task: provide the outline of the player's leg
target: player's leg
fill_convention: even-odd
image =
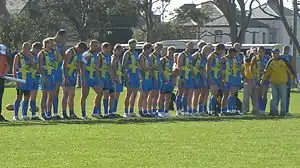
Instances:
[[[67,107],[69,94],[68,89],[67,87],[63,87],[62,103],[62,108],[63,118],[65,119],[69,119],[68,115],[67,114]]]
[[[70,119],[78,119],[78,118],[75,113],[74,108],[75,91],[76,82],[76,79],[75,77],[75,81],[74,85],[75,83],[74,87],[67,88],[68,92],[68,103],[69,111]]]
[[[197,109],[199,102],[199,98],[200,100],[199,96],[200,96],[201,89],[198,88],[196,89],[193,91],[192,90],[193,98],[193,113],[196,114],[197,113]],[[200,111],[199,112],[200,114]]]
[[[138,111],[139,115],[143,116],[144,115],[146,114],[143,112],[147,111],[147,106],[145,109],[144,104],[144,100],[147,98],[145,92],[141,90],[140,90],[139,94],[138,103]]]
[[[114,112],[114,106],[115,94],[114,90],[109,90],[109,114],[111,117],[115,117]]]
[[[27,115],[28,111],[29,102],[30,96],[30,90],[25,90],[23,91],[24,97],[22,103],[22,120],[27,120],[29,119]]]
[[[262,106],[262,111],[264,115],[266,111],[266,107],[268,102],[267,94],[269,87],[269,83],[266,83],[266,84],[262,86],[262,101],[263,105]]]
[[[130,98],[130,107],[129,112],[130,116],[135,116],[134,111],[134,107],[137,95],[138,89],[134,88],[133,87],[132,92]]]
[[[62,85],[58,82],[56,82],[55,85],[55,93],[53,97],[53,118],[58,119],[62,118],[58,115],[58,104],[59,100],[58,98],[61,86]]]
[[[154,88],[156,89],[151,91],[151,95],[152,99],[151,98],[152,102],[152,113],[157,113],[157,107],[159,94],[159,90],[156,88]],[[164,99],[160,100],[163,101],[163,100]]]
[[[80,102],[81,100],[81,105],[82,119],[86,118],[87,117],[86,112],[86,100],[89,94],[90,89],[91,88],[86,85],[82,85],[81,90],[81,98]],[[97,107],[96,109],[98,109]],[[95,107],[94,108],[95,110]]]
[[[181,115],[182,107],[183,109],[182,104],[183,90],[179,85],[178,88],[178,89],[176,97],[176,113],[177,115]]]
[[[232,86],[230,89],[229,93],[228,102],[228,109],[230,113],[237,113],[236,104],[236,98],[237,100],[236,94],[239,89],[239,87]]]
[[[165,108],[164,105],[165,103],[164,102],[166,101],[165,96],[163,92],[163,90],[161,90],[158,97],[158,115],[159,117],[163,117],[164,109]]]
[[[217,97],[219,88],[218,87],[217,85],[211,85],[211,94],[209,104],[209,114],[215,114],[216,112]]]
[[[103,92],[103,100],[104,112],[104,116],[106,117],[110,114],[108,113],[109,111],[109,91],[106,87]]]
[[[19,110],[21,102],[23,95],[23,91],[18,88],[16,90],[16,99],[14,103],[14,114],[13,119],[14,121],[19,120],[18,113],[19,115]]]
[[[170,103],[172,102],[171,98],[172,96],[172,92],[166,92],[164,95],[164,100],[165,98],[164,105],[164,117],[169,117],[169,111]]]
[[[94,107],[93,111],[92,116],[98,119],[102,118],[101,117],[101,101],[103,93],[103,87],[100,85],[96,85],[92,87],[96,94],[94,101]],[[88,96],[88,93],[87,94]]]
[[[229,115],[228,110],[228,102],[229,92],[231,88],[231,87],[226,81],[226,84],[222,87],[222,91],[221,106],[221,114],[227,115],[228,113]]]
[[[207,99],[208,92],[209,92],[208,88],[203,87],[200,92],[199,101],[198,100],[199,104],[199,113],[202,114],[206,113],[206,100],[204,99]]]
[[[129,109],[128,111],[129,106],[130,98],[133,91],[133,89],[128,87],[127,88],[124,100],[124,117],[128,117],[127,116],[129,113]]]
[[[35,90],[31,90],[30,95],[30,107],[32,114],[31,120],[32,118],[32,120],[36,120],[40,119],[36,116],[37,108],[36,103],[36,99],[38,91],[37,89],[33,89]]]

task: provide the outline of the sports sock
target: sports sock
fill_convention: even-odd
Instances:
[[[199,113],[202,113],[204,111],[204,107],[203,104],[200,103],[199,106]]]
[[[129,112],[131,113],[134,113],[134,109],[132,108],[131,107]]]
[[[54,96],[53,99],[53,110],[54,114],[58,114],[58,96]]]
[[[27,116],[28,107],[29,101],[27,100],[23,100],[22,105],[22,114],[23,116]]]
[[[197,113],[197,109],[195,107],[193,110],[193,113]]]
[[[204,111],[203,109],[203,112],[207,112],[207,105],[205,103],[203,106]]]
[[[189,113],[192,113],[193,111],[193,109],[189,107],[188,110]]]
[[[98,114],[99,112],[99,108],[95,106],[94,105],[93,114]]]
[[[108,115],[108,99],[103,99],[104,111],[105,116],[107,113]]]
[[[67,114],[66,110],[61,111],[63,112],[63,115],[67,115]]]
[[[128,114],[128,108],[124,108],[125,115],[126,114]]]
[[[18,116],[20,104],[20,100],[16,100],[14,104],[14,116]]]
[[[181,110],[182,108],[181,104],[182,98],[182,96],[178,95],[176,98],[176,107],[177,111]]]
[[[144,114],[147,114],[147,110],[145,108],[143,111]]]
[[[82,117],[86,117],[86,111],[82,111]]]
[[[113,112],[117,112],[118,100],[119,99],[114,99],[114,101]]]
[[[101,116],[102,110],[102,105],[100,100],[99,105],[98,112]]]
[[[74,110],[69,109],[71,110],[69,112],[70,116],[74,116],[75,115]]]
[[[211,112],[215,112],[216,104],[216,100],[214,96],[212,95],[211,94],[209,105],[209,111]]]
[[[156,113],[157,111],[157,109],[152,109],[152,113]]]
[[[186,112],[187,112],[188,108],[187,110],[187,98],[186,97],[182,97],[182,101],[183,111]]]
[[[164,109],[164,113],[168,113],[169,111],[169,109]]]
[[[36,116],[36,101],[35,100],[31,100],[30,103],[31,110],[32,114],[32,116]]]

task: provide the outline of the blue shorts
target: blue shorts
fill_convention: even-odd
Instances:
[[[62,69],[57,69],[55,72],[54,77],[55,83],[57,83],[61,85],[62,85],[63,76],[62,78],[63,74],[62,76]]]
[[[193,89],[194,87],[194,80],[191,78],[187,78],[189,79],[180,79],[182,80],[181,84],[182,82],[181,87],[181,88],[186,89]]]
[[[115,92],[119,92],[117,93],[123,92],[123,84],[119,82],[117,82],[115,88]]]
[[[240,87],[242,86],[242,82],[240,81],[242,81],[241,77],[237,77],[231,76],[229,78],[229,82],[230,88],[233,87],[241,88]]]
[[[111,80],[106,78],[104,78],[102,79],[103,83],[103,90],[105,90],[108,91],[106,90],[110,91],[114,90],[114,88],[113,84]]]
[[[204,84],[203,78],[199,76],[198,76],[193,79],[194,83],[194,87],[195,89],[199,89],[203,88]]]
[[[172,93],[174,89],[175,85],[174,87],[174,81],[172,80],[168,81],[161,81],[161,93],[164,94]]]
[[[141,82],[141,86],[140,90],[146,92],[152,90],[153,84],[153,80],[151,79],[144,79],[142,83]]]
[[[139,77],[137,73],[129,73],[129,81],[126,81],[125,84],[127,88],[132,88],[139,89],[140,87],[140,81]]]
[[[86,83],[87,87],[90,87],[88,88],[92,87],[99,86],[103,87],[103,84],[101,79],[97,78],[91,78],[86,76]]]
[[[39,80],[40,82],[39,77],[36,77],[33,81],[32,89],[30,90],[38,90],[39,86]]]
[[[77,80],[76,76],[67,76],[67,77],[66,81],[67,79],[66,84],[64,87],[69,88],[75,88],[77,81]]]
[[[160,84],[160,80],[153,80],[153,84],[152,89],[155,90],[159,90],[161,88]]]
[[[47,82],[43,79],[45,78],[41,76],[40,79],[41,87],[40,85],[41,89],[41,90],[50,91],[52,91],[56,89],[56,84],[54,78],[54,76],[52,75],[46,75],[47,81]]]
[[[220,79],[213,77],[211,77],[211,79],[213,83],[209,83],[210,86],[215,86],[213,85],[217,86],[220,90],[222,86],[221,87],[221,83]]]

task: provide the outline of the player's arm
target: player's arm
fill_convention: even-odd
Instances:
[[[129,78],[125,73],[126,68],[128,64],[128,60],[130,52],[128,51],[126,51],[123,56],[122,59],[122,63],[121,68],[122,72],[124,75],[124,77],[128,79]]]
[[[67,50],[65,56],[65,58],[63,64],[63,73],[64,77],[66,77],[68,73],[68,66],[70,62],[72,55],[73,57],[73,52],[72,54],[71,50]]]
[[[102,62],[102,58],[101,54],[98,54],[97,59],[96,67],[96,71],[95,72],[98,79],[100,79],[100,66]]]
[[[17,77],[17,69],[19,65],[19,54],[16,54],[14,58],[13,65],[13,76],[16,77]]]
[[[182,70],[182,67],[183,55],[181,52],[179,56],[178,55],[177,64],[180,71]]]
[[[161,67],[162,71],[161,75],[162,74],[163,79],[165,79],[164,72],[164,71],[166,68],[166,57],[165,59],[164,57],[160,59]]]
[[[115,57],[113,57],[111,61],[112,76],[112,77],[113,80],[117,80],[117,71],[116,73],[117,69],[116,66],[116,62],[117,58]]]
[[[111,65],[111,63],[109,67],[108,65],[108,72],[111,78],[112,83],[113,82],[115,78],[114,77],[113,70]]]
[[[211,67],[213,56],[211,55],[209,56],[208,57],[206,67],[206,73],[208,78],[210,79],[211,77],[209,71],[210,73]]]
[[[46,74],[44,70],[43,65],[44,56],[43,52],[40,52],[38,55],[38,67],[40,74],[45,78],[43,79],[47,79],[46,76]]]

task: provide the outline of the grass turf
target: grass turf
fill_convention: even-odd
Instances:
[[[214,118],[182,118],[160,119],[141,119],[95,120],[86,122],[78,121],[21,122],[0,123],[0,167],[108,167],[252,167],[299,167],[300,163],[300,115],[296,114],[291,118],[257,118],[250,116]],[[300,94],[293,93],[291,103],[291,111],[299,112],[300,108],[297,104],[300,99]],[[14,101],[15,89],[7,89],[5,93],[4,106]],[[88,101],[88,111],[92,111],[94,95],[92,91]],[[123,112],[122,103],[123,95],[121,95],[119,113]],[[80,115],[80,103],[76,103],[76,112]],[[12,116],[12,112],[3,112],[9,120]],[[79,101],[80,93],[78,89],[76,102]]]

